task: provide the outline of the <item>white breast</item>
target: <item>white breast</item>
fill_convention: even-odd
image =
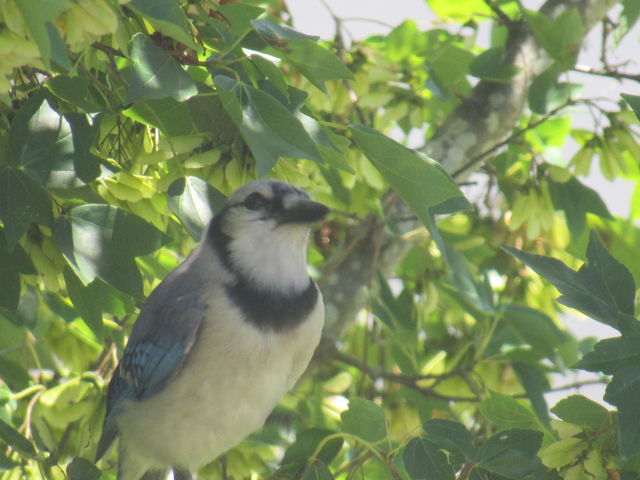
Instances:
[[[194,470],[213,460],[251,433],[262,427],[264,421],[288,389],[292,387],[305,369],[319,341],[324,317],[321,297],[309,320],[292,330],[282,333],[258,330],[246,321],[238,322],[241,313],[220,292],[210,299],[207,304],[220,306],[204,322],[199,338],[179,375],[161,392],[143,401],[129,404],[118,420],[121,439],[129,455],[144,458],[146,464],[157,466],[181,466]]]

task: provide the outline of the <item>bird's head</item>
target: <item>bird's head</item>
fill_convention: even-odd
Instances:
[[[220,213],[215,216],[209,231],[209,239],[214,245],[228,270],[247,279],[261,288],[272,290],[302,289],[308,285],[308,276],[306,268],[306,248],[311,225],[320,220],[329,212],[328,208],[321,203],[312,201],[304,191],[287,183],[273,179],[262,179],[247,183],[231,195]]]

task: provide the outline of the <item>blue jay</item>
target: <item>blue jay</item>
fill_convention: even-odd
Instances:
[[[123,355],[108,387],[106,416],[95,459],[101,458],[118,435],[119,439],[118,480],[164,480],[172,469],[175,480],[191,480],[191,473],[211,461],[261,427],[271,411],[303,373],[319,341],[324,320],[324,309],[320,291],[307,272],[306,249],[311,224],[322,219],[329,211],[325,205],[310,200],[305,192],[289,184],[271,179],[262,179],[245,184],[230,197],[221,211],[212,219],[196,249],[150,295],[133,328]]]

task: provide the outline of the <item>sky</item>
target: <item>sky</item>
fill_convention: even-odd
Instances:
[[[426,0],[396,0],[392,2],[385,0],[286,0],[297,30],[326,39],[332,38],[335,33],[335,24],[331,13],[342,19],[347,40],[362,39],[374,34],[386,33],[406,19],[413,19],[420,28],[426,29],[438,24],[439,20],[429,8]],[[590,176],[581,180],[599,193],[613,214],[625,217],[629,216],[629,206],[634,184],[621,178],[611,182],[600,176],[598,168],[592,168]],[[569,81],[584,83],[583,97],[604,97],[619,100],[621,92],[640,96],[640,83],[629,81],[620,81],[571,71]],[[609,61],[615,64],[626,63],[623,70],[630,72],[640,72],[640,57],[637,53],[640,40],[640,26],[636,25],[616,50],[615,54],[609,51]],[[571,315],[564,315],[563,320],[567,328],[580,339],[589,336],[604,338],[617,335],[615,330],[592,320]],[[599,67],[601,27],[597,26],[587,36],[578,61],[578,65]],[[586,110],[575,112],[571,127],[594,129],[594,118]],[[604,386],[595,385],[584,388],[579,392],[601,402]],[[571,378],[555,378],[555,385],[594,377],[587,372],[580,372]],[[488,46],[489,22],[483,22],[478,38],[480,45]],[[567,391],[548,395],[547,399],[551,405],[566,396]],[[411,137],[412,148],[420,147],[424,141],[423,133]],[[543,3],[539,0],[522,0],[526,8],[536,9]],[[570,142],[563,150],[570,159],[578,146]],[[615,18],[620,9],[618,7],[611,12],[611,17]]]

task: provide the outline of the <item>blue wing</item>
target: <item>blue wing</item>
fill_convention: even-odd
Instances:
[[[102,457],[118,433],[116,419],[127,401],[144,399],[162,390],[166,383],[179,372],[196,340],[207,307],[200,302],[200,288],[185,275],[176,274],[168,277],[152,293],[140,314],[133,328],[122,358],[114,373],[108,388],[107,399],[107,409],[102,432],[96,455],[96,461]]]

